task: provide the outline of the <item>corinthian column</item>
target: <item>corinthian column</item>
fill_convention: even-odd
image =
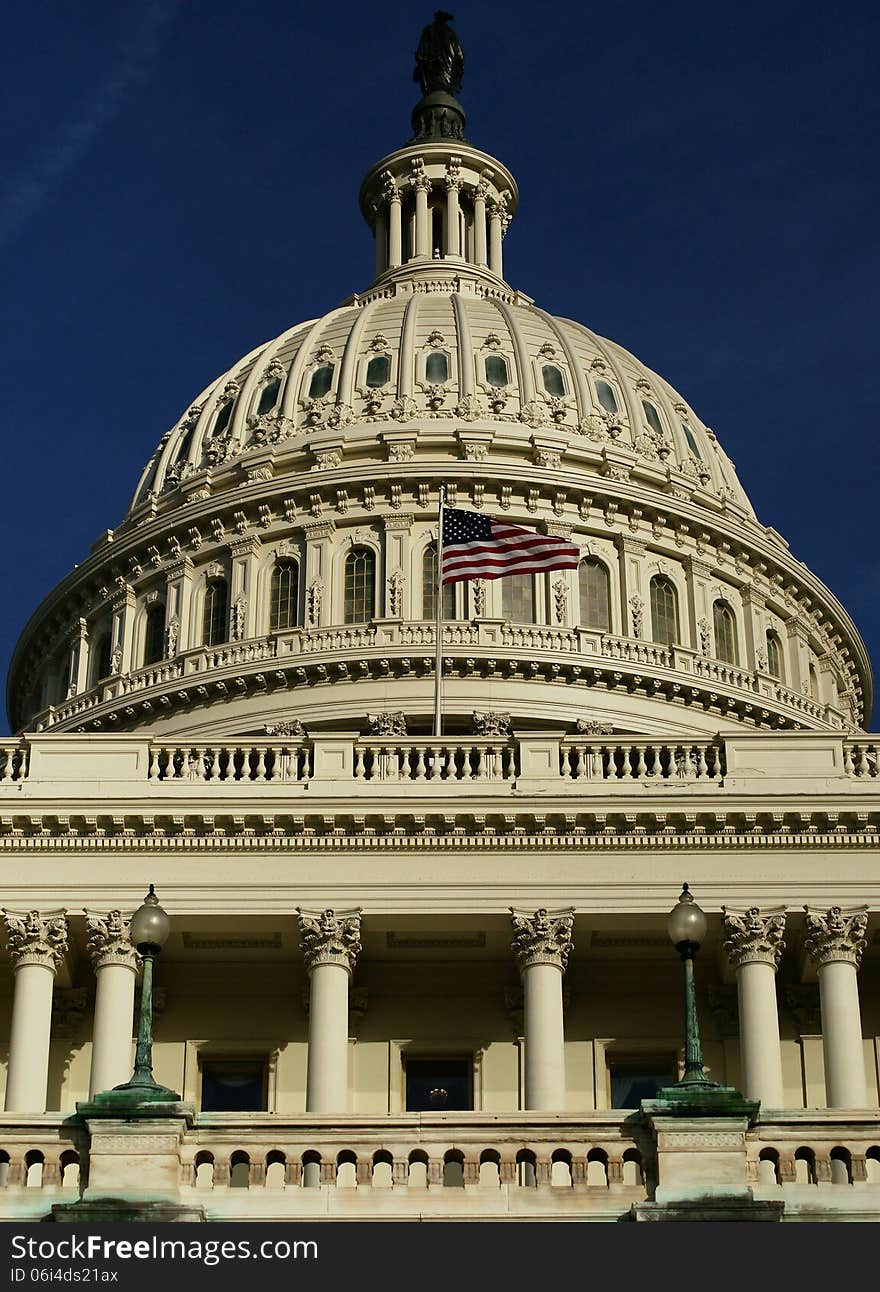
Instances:
[[[866,942],[864,935],[867,924],[867,906],[845,911],[834,905],[822,916],[805,907],[807,932],[805,948],[817,970],[819,980],[827,1106],[838,1108],[866,1107],[867,1095],[863,1043],[857,980],[857,972]]]
[[[306,1112],[346,1112],[348,1104],[348,1003],[349,983],[360,949],[360,910],[337,913],[331,909],[311,913],[298,909],[301,948],[310,980],[309,1033]]]
[[[135,987],[139,958],[129,939],[127,918],[118,910],[111,910],[105,917],[86,911],[88,934],[87,948],[96,974],[96,984],[89,1097],[129,1081],[132,1073],[132,1033]]]
[[[783,909],[763,913],[755,906],[739,916],[723,907],[724,948],[736,971],[739,1009],[742,1088],[746,1098],[760,1100],[765,1107],[784,1108],[784,1095],[775,983],[775,976],[784,946],[785,914]]]
[[[15,977],[5,1109],[11,1112],[46,1112],[46,1106],[53,989],[56,971],[68,948],[66,911],[51,912],[42,917],[38,911],[16,913],[4,910],[9,950]]]
[[[549,912],[543,907],[531,915],[511,909],[514,936],[512,947],[521,974],[523,990],[525,1062],[525,1108],[540,1110],[562,1110],[566,1107],[562,978],[572,946],[573,911],[569,910]]]

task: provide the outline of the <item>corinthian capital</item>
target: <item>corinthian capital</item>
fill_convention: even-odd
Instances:
[[[129,917],[123,915],[119,909],[113,909],[104,916],[86,911],[86,919],[88,934],[87,949],[93,965],[96,970],[112,964],[118,964],[137,969],[140,959],[129,938]]]
[[[308,912],[298,908],[300,935],[300,946],[308,972],[323,964],[337,964],[352,972],[361,949],[360,930],[360,910],[336,913],[332,908],[319,912]]]
[[[741,916],[722,907],[722,926],[725,937],[724,948],[734,968],[750,963],[770,963],[777,969],[784,948],[785,916],[784,908],[762,913],[759,907],[751,907]]]
[[[858,968],[866,944],[865,933],[867,922],[867,906],[846,910],[834,905],[824,915],[816,914],[804,906],[807,935],[804,945],[813,963],[817,967],[836,961],[848,962]]]
[[[62,910],[51,912],[42,917],[37,910],[18,913],[3,909],[7,933],[8,947],[14,970],[24,965],[38,964],[48,967],[54,973],[66,953],[68,946],[66,911]]]
[[[532,915],[510,908],[514,935],[511,947],[521,972],[535,964],[552,964],[564,972],[572,947],[573,908],[559,911],[549,911],[545,908],[540,908]]]

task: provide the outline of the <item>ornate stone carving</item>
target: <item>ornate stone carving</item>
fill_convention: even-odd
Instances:
[[[398,463],[408,461],[413,458],[415,450],[414,441],[408,440],[406,441],[395,441],[388,444],[388,461]]]
[[[521,972],[536,964],[552,964],[564,971],[572,948],[573,908],[553,912],[541,907],[531,915],[510,907],[514,936],[511,946]]]
[[[480,462],[484,460],[487,454],[488,447],[486,443],[481,441],[462,440],[462,448],[465,460]]]
[[[164,632],[164,658],[171,659],[177,656],[180,624],[178,618],[174,616],[166,626]]]
[[[561,624],[565,623],[567,618],[568,596],[568,585],[565,579],[561,577],[556,579],[552,586],[553,590],[555,613],[557,622]]]
[[[633,637],[638,638],[642,637],[643,619],[643,603],[641,598],[635,593],[629,600],[629,604],[631,615]]]
[[[140,958],[130,941],[128,932],[129,918],[118,909],[113,909],[104,916],[86,910],[86,923],[88,935],[87,950],[95,970],[110,964],[119,964],[137,968]]]
[[[269,723],[265,724],[263,729],[266,735],[274,736],[303,738],[306,734],[302,723],[297,719],[281,720],[275,723]]]
[[[534,451],[534,459],[535,465],[549,469],[559,469],[561,466],[562,450],[551,449],[547,448],[536,448]]]
[[[576,734],[589,735],[609,735],[613,734],[614,729],[611,725],[601,723],[594,719],[576,719]]]
[[[777,969],[784,949],[785,915],[784,908],[764,913],[757,907],[750,908],[740,916],[722,905],[722,927],[725,938],[724,947],[732,965],[737,969],[744,964],[758,962],[771,964]]]
[[[402,612],[403,594],[405,586],[405,577],[401,569],[396,569],[388,578],[387,582],[388,604],[388,613],[390,617],[398,617]]]
[[[479,396],[471,393],[461,397],[455,409],[455,414],[465,422],[471,422],[482,418],[485,414],[485,406]]]
[[[361,949],[360,928],[360,911],[340,912],[338,916],[334,910],[328,908],[321,912],[309,912],[297,907],[300,932],[300,946],[308,973],[323,964],[337,964],[352,972]]]
[[[545,423],[547,414],[547,407],[542,401],[536,400],[532,400],[523,405],[519,413],[520,420],[534,429],[539,427]]]
[[[818,967],[836,961],[845,961],[858,968],[866,943],[865,934],[868,916],[867,906],[844,911],[840,906],[833,906],[823,915],[812,912],[808,906],[804,906],[807,935],[804,945],[814,965]]]
[[[700,649],[702,654],[708,656],[710,653],[711,646],[710,629],[708,621],[704,616],[698,620],[698,627],[700,643]]]
[[[406,735],[406,721],[404,711],[383,711],[375,714],[367,713],[367,719],[371,726],[371,735],[388,735],[395,736]]]
[[[484,579],[473,579],[471,583],[475,614],[479,617],[483,615],[485,610],[485,598],[486,592]]]
[[[342,453],[340,449],[315,450],[315,462],[311,468],[312,471],[327,470],[335,469],[341,464],[342,458]]]
[[[240,593],[233,605],[231,619],[231,640],[240,642],[245,637],[247,606],[247,597]]]
[[[415,400],[410,396],[405,396],[397,399],[392,403],[390,411],[391,417],[397,421],[406,422],[411,420],[418,415],[418,406]]]
[[[323,594],[323,581],[319,578],[314,578],[308,587],[306,598],[306,610],[308,626],[313,627],[318,626],[320,622]]]
[[[479,711],[474,711],[472,716],[475,734],[485,736],[509,736],[510,730],[511,716],[509,712]]]
[[[30,964],[44,965],[54,971],[63,959],[68,947],[68,934],[65,911],[56,911],[43,917],[35,910],[19,913],[3,909],[6,924],[8,948],[14,969]]]

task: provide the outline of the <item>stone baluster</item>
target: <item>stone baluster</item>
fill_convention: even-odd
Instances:
[[[760,1100],[765,1107],[781,1108],[785,1107],[775,982],[775,977],[784,946],[785,914],[783,909],[763,913],[754,906],[741,915],[728,911],[725,906],[722,910],[725,950],[736,972],[739,1010],[742,1089],[747,1098]]]
[[[17,913],[4,910],[9,952],[15,975],[5,1107],[5,1111],[34,1113],[46,1111],[53,989],[57,969],[67,951],[68,935],[65,911],[56,911],[42,915],[37,911]]]
[[[817,970],[819,982],[827,1106],[834,1108],[861,1108],[867,1105],[866,1077],[857,978],[857,972],[866,943],[867,906],[847,911],[833,905],[825,914],[816,914],[805,906],[807,933],[805,948]]]
[[[311,1112],[345,1112],[348,1106],[348,1016],[350,979],[361,947],[359,910],[337,913],[331,909],[311,913],[298,909],[301,948],[310,980],[310,997],[306,1111]]]
[[[117,908],[103,916],[86,911],[88,935],[87,949],[95,971],[96,983],[89,1096],[111,1089],[128,1081],[132,1073],[132,1037],[135,990],[139,958],[128,937],[128,918]]]
[[[521,974],[523,989],[525,1062],[525,1108],[540,1110],[563,1110],[565,1106],[565,1066],[562,980],[572,945],[573,911],[552,911],[542,908],[530,915],[511,908],[514,936],[512,947]]]

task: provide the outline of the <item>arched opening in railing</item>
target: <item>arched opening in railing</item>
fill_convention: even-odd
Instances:
[[[427,1188],[428,1157],[426,1153],[421,1150],[414,1150],[409,1154],[408,1187]]]
[[[42,1182],[44,1162],[44,1154],[38,1150],[29,1150],[25,1156],[25,1179],[26,1187],[38,1188],[42,1187]]]
[[[447,1151],[444,1156],[442,1181],[443,1187],[464,1188],[464,1158],[461,1152],[453,1149]]]
[[[4,1150],[0,1150],[0,1188],[7,1188],[10,1166],[10,1158],[8,1153]]]
[[[479,1185],[489,1187],[500,1187],[500,1155],[496,1150],[486,1149],[481,1153],[479,1161]]]
[[[815,1154],[810,1147],[800,1147],[795,1151],[794,1158],[796,1183],[805,1184],[816,1184]]]
[[[317,1151],[309,1150],[302,1155],[302,1188],[320,1188],[321,1156]]]
[[[553,1152],[551,1159],[551,1185],[559,1187],[571,1187],[573,1183],[572,1168],[572,1155],[568,1150],[558,1149]]]
[[[759,1152],[758,1175],[761,1184],[771,1185],[780,1184],[780,1177],[779,1154],[774,1148],[764,1148]]]
[[[61,1188],[78,1188],[79,1184],[80,1168],[79,1155],[73,1150],[66,1150],[61,1156],[59,1162],[59,1170]]]
[[[518,1185],[522,1187],[536,1187],[537,1183],[536,1158],[534,1152],[528,1149],[520,1149],[516,1156],[516,1176]]]
[[[337,1155],[336,1172],[336,1188],[355,1188],[357,1184],[357,1157],[351,1150],[343,1150]]]
[[[866,1182],[873,1184],[880,1184],[880,1146],[872,1146],[867,1149],[865,1157],[866,1161]]]
[[[830,1153],[831,1175],[832,1183],[838,1185],[852,1184],[853,1179],[851,1151],[842,1146],[835,1146]]]
[[[285,1185],[286,1165],[286,1156],[281,1150],[272,1150],[267,1155],[265,1165],[266,1169],[265,1180],[265,1187],[269,1189],[283,1189]]]
[[[592,1148],[587,1155],[587,1184],[606,1188],[608,1184],[608,1159],[607,1154],[602,1148]]]
[[[643,1187],[645,1182],[644,1170],[641,1153],[638,1149],[632,1148],[624,1152],[622,1160],[622,1182],[625,1187]]]
[[[229,1184],[230,1188],[250,1188],[250,1159],[248,1153],[242,1150],[238,1150],[231,1155],[230,1162],[230,1173]]]
[[[391,1154],[384,1150],[380,1150],[373,1154],[371,1183],[373,1187],[384,1188],[392,1188],[393,1180],[393,1159]]]
[[[215,1162],[213,1154],[208,1151],[201,1151],[195,1156],[194,1163],[193,1185],[197,1189],[212,1189],[214,1185],[214,1172]]]

